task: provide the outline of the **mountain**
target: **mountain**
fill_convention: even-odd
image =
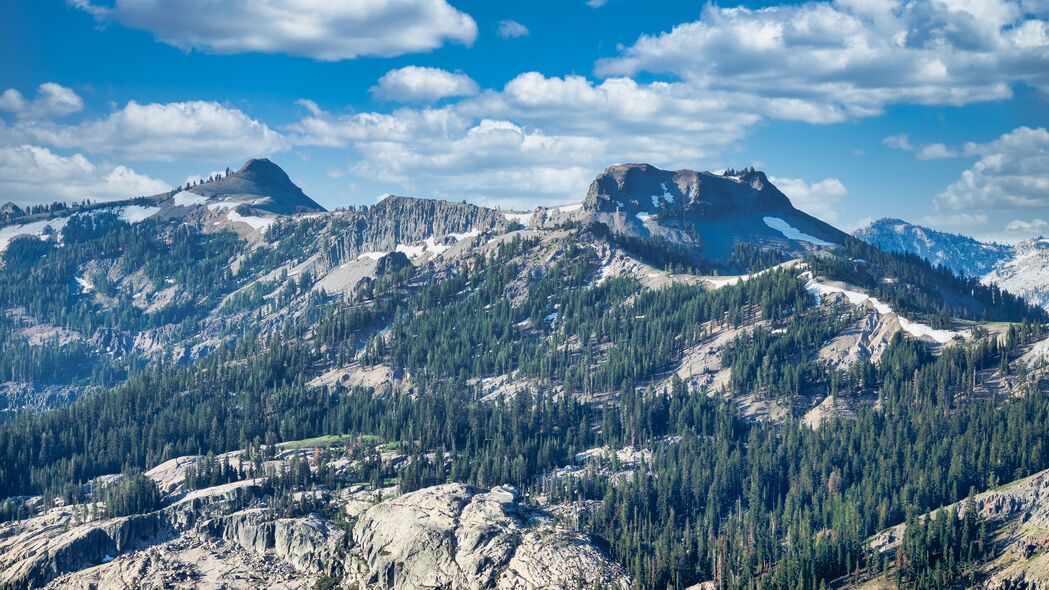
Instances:
[[[1049,240],[1042,238],[1024,241],[1013,245],[981,242],[968,236],[937,231],[896,219],[881,219],[855,232],[853,236],[885,251],[914,254],[934,264],[943,266],[960,275],[976,278],[985,284],[994,284],[1035,304],[1049,309]]]
[[[989,273],[1001,262],[1013,258],[1015,249],[1008,245],[981,242],[967,236],[939,231],[905,222],[898,219],[884,218],[854,232],[853,236],[886,251],[915,254],[937,265],[942,265],[963,276],[982,277]]]
[[[245,204],[256,210],[282,215],[289,215],[298,213],[321,212],[325,209],[310,198],[295,184],[281,168],[269,160],[263,158],[249,160],[238,170],[228,175],[209,182],[200,183],[185,190],[187,192],[204,197],[211,203]]]
[[[740,243],[763,249],[774,249],[789,257],[799,256],[822,246],[839,245],[846,236],[843,232],[794,208],[787,197],[772,184],[762,171],[753,171],[730,175],[685,170],[665,171],[646,164],[627,164],[610,167],[598,176],[591,185],[582,207],[592,222],[606,225],[614,232],[641,238],[655,237],[692,246],[702,258],[716,263],[727,264]]]
[[[205,587],[388,590],[415,588],[741,588],[817,590],[860,572],[884,571],[868,540],[919,515],[1049,467],[1049,313],[1011,295],[908,254],[881,250],[799,212],[762,172],[664,171],[646,164],[612,166],[573,204],[511,212],[459,202],[399,196],[328,212],[315,209],[271,162],[253,161],[240,170],[159,195],[113,203],[40,206],[12,213],[0,237],[0,588]],[[934,560],[907,571],[913,577],[945,575]],[[913,527],[905,545],[921,548]]]

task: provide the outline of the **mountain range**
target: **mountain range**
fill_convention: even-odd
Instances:
[[[982,242],[970,237],[938,231],[896,219],[885,218],[874,222],[854,232],[855,237],[886,251],[914,254],[936,265],[943,266],[960,275],[976,278],[987,284],[994,284],[1035,304],[1049,308],[1049,240],[1041,237],[1020,242],[1014,245]]]
[[[762,171],[665,171],[644,163],[609,166],[573,204],[514,211],[392,194],[371,205],[325,211],[272,162],[260,159],[161,194],[113,202],[0,207],[0,588],[625,588],[1021,588],[1045,585],[1049,538],[1045,489],[1049,467],[1049,338],[1043,241],[991,245],[889,219],[850,235],[797,209]]]

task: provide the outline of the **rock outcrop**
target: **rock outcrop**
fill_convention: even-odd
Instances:
[[[755,171],[732,175],[687,170],[664,171],[647,164],[625,164],[609,167],[593,181],[582,207],[590,223],[602,224],[612,232],[640,239],[656,238],[693,249],[706,260],[725,264],[732,257],[737,244],[745,243],[760,249],[774,249],[793,257],[817,247],[841,243],[848,236],[839,230],[796,209],[785,195],[771,183],[764,173]]]
[[[353,531],[355,545],[347,562],[347,586],[351,588],[392,590],[414,588],[508,589],[626,588],[628,583],[622,571],[581,536],[556,526],[549,515],[521,504],[516,489],[501,486],[488,491],[457,484],[448,484],[419,490],[378,504],[363,513]]]
[[[394,490],[318,494],[313,499],[358,521],[351,533],[323,515],[281,517],[266,500],[256,479],[180,493],[172,478],[160,479],[175,501],[159,511],[127,517],[91,520],[83,507],[58,508],[29,519],[0,524],[0,589],[52,588],[188,588],[209,587],[248,588],[311,588],[317,579],[340,580],[343,588],[392,590],[424,587],[454,589],[531,589],[628,588],[628,580],[620,569],[581,535],[559,526],[552,515],[522,503],[515,488],[498,487],[489,491],[458,484],[441,485],[376,502]],[[159,465],[153,475],[183,472],[185,461]]]

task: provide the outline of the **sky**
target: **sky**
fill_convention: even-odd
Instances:
[[[0,200],[26,204],[85,199],[103,200],[158,193],[256,157],[269,157],[326,208],[373,203],[384,193],[441,198],[516,209],[581,201],[594,177],[613,163],[646,162],[665,169],[717,170],[750,166],[764,170],[798,207],[848,231],[885,216],[991,240],[1015,241],[1049,233],[1049,0],[841,0],[783,4],[621,0],[534,0],[527,3],[471,0],[7,0],[0,7],[0,196]]]

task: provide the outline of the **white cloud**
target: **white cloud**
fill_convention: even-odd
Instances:
[[[428,67],[409,66],[390,71],[380,78],[377,85],[371,88],[371,92],[377,99],[401,102],[430,102],[449,97],[471,96],[480,92],[477,83],[464,73]],[[316,111],[316,104],[306,106]]]
[[[918,223],[923,225],[941,229],[948,229],[971,228],[975,226],[980,226],[988,224],[988,216],[984,214],[958,213],[943,215],[932,215],[921,218]]]
[[[149,31],[160,41],[185,50],[195,49],[218,54],[229,54],[249,52],[282,53],[328,61],[370,56],[390,57],[410,53],[431,51],[449,42],[471,45],[477,36],[477,27],[473,18],[453,7],[444,0],[377,0],[355,1],[307,0],[167,0],[117,0],[112,7],[97,5],[88,0],[68,0],[74,5],[88,12],[103,22],[114,21],[131,28]]]
[[[528,29],[525,25],[513,20],[502,20],[498,23],[498,27],[497,31],[500,37],[507,39],[526,36],[530,33]]]
[[[975,236],[982,241],[989,241],[1014,244],[1021,241],[1041,237],[1045,237],[1049,232],[1049,221],[1038,218],[1033,219],[1020,219],[1014,220],[1008,223],[999,231],[987,233],[981,235]]]
[[[959,152],[949,149],[944,143],[935,143],[922,146],[916,157],[921,160],[930,160],[955,158],[960,156]]]
[[[73,149],[105,154],[112,154],[133,160],[169,161],[179,159],[229,161],[257,155],[266,155],[283,149],[285,143],[282,135],[237,109],[213,102],[198,101],[140,104],[132,100],[124,107],[102,118],[87,120],[74,125],[64,125],[46,121],[19,122],[9,129],[11,137],[64,149]]]
[[[47,148],[30,145],[0,147],[0,192],[6,199],[21,204],[34,204],[58,201],[77,201],[87,198],[100,201],[155,194],[169,190],[170,186],[162,181],[138,173],[124,166],[95,164],[79,153],[67,157],[54,153]]]
[[[1036,235],[1043,235],[1049,228],[1049,222],[1041,219],[1033,219],[1031,220],[1014,220],[1007,224],[1005,228],[1007,232],[1013,232],[1022,233],[1033,236]]]
[[[598,8],[606,4],[608,0],[586,0],[587,5],[592,8]]]
[[[71,89],[52,82],[48,82],[40,85],[37,90],[36,99],[28,100],[16,89],[10,88],[0,94],[0,111],[10,112],[21,118],[33,119],[68,115],[83,110],[83,100]]]
[[[1025,82],[1044,90],[1049,89],[1049,40],[1044,22],[1025,17],[1017,2],[1009,0],[873,2],[858,0],[842,0],[767,7],[762,9],[724,8],[709,3],[698,21],[678,25],[669,32],[653,36],[644,35],[615,57],[599,61],[595,70],[601,76],[632,75],[643,71],[674,74],[697,92],[718,91],[739,93],[764,102],[763,115],[824,123],[879,114],[889,104],[959,105],[1011,97],[1012,83]]]
[[[758,116],[738,111],[730,96],[714,95],[698,98],[682,93],[679,85],[663,83],[641,84],[626,78],[612,78],[596,84],[580,76],[548,77],[532,71],[515,77],[500,91],[491,90],[440,108],[400,108],[391,113],[368,112],[337,115],[316,109],[306,102],[307,115],[287,129],[291,143],[352,148],[352,173],[396,185],[396,190],[456,197],[469,196],[478,201],[515,198],[538,204],[579,199],[594,176],[614,161],[648,161],[663,167],[696,167],[700,161],[741,138],[746,128],[758,121]]]
[[[908,135],[901,133],[885,137],[882,141],[883,144],[891,149],[906,151],[910,151],[914,150],[914,146],[910,142]]]
[[[966,144],[965,154],[978,156],[979,160],[971,167],[963,172],[960,178],[944,190],[936,199],[936,207],[951,210],[976,209],[989,210],[1049,207],[1049,131],[1043,128],[1020,127],[986,144]]]
[[[954,150],[949,149],[945,144],[941,143],[926,144],[919,146],[912,144],[908,135],[902,133],[885,137],[882,141],[883,145],[892,149],[904,151],[917,151],[916,157],[921,160],[930,160],[954,158],[958,157],[962,154]]]
[[[847,194],[847,190],[843,183],[837,178],[829,178],[813,183],[808,183],[802,179],[770,177],[770,181],[786,195],[797,208],[828,222],[837,222],[839,215],[838,206]]]

